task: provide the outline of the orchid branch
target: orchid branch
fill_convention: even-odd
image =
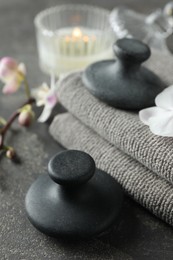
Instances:
[[[28,100],[21,106],[11,115],[7,121],[4,118],[0,117],[0,151],[6,151],[6,156],[11,159],[15,156],[15,152],[13,148],[4,144],[6,134],[17,117],[18,121],[21,126],[28,127],[31,123],[34,117],[34,113],[32,109],[33,102],[38,106],[45,106],[42,113],[38,120],[40,122],[45,122],[49,117],[51,113],[53,108],[57,102],[57,97],[55,89],[55,78],[53,75],[51,78],[51,88],[45,83],[38,88],[31,92],[26,76],[26,69],[23,63],[18,64],[13,58],[9,57],[5,57],[0,60],[0,77],[1,81],[5,84],[3,90],[3,94],[10,94],[16,92],[23,84],[25,91],[26,96]]]
[[[0,150],[10,150],[6,148],[8,147],[4,145],[4,141],[6,134],[8,130],[11,126],[15,120],[20,114],[21,113],[20,110],[21,109],[26,106],[27,105],[35,103],[35,99],[33,98],[29,98],[20,108],[20,109],[17,109],[9,118],[6,123],[0,131]]]

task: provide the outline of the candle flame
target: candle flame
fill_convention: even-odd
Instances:
[[[72,33],[72,37],[73,36],[77,38],[80,38],[82,36],[82,32],[80,28],[76,27],[76,29],[75,27]]]
[[[84,42],[88,42],[89,40],[89,38],[86,34],[84,37],[83,35],[83,40]]]

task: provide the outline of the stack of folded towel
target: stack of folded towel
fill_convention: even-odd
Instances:
[[[113,108],[103,103],[91,95],[85,87],[81,79],[82,72],[78,72],[69,75],[63,79],[58,87],[58,91],[59,99],[62,104],[69,112],[56,116],[50,127],[50,132],[53,137],[66,148],[71,149],[79,149],[88,152],[95,159],[97,167],[105,171],[114,177],[122,186],[126,192],[138,202],[159,217],[173,226],[173,138],[158,137],[152,134],[147,127],[140,122],[138,114]],[[156,54],[146,65],[161,76],[168,84],[173,83],[172,69],[173,67],[173,58],[168,55],[164,55]]]

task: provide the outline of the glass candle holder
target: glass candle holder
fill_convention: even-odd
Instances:
[[[164,9],[157,9],[148,15],[141,14],[123,6],[113,9],[110,15],[110,23],[114,32],[118,38],[128,37],[132,37],[140,40],[144,42],[151,47],[158,50],[162,51],[169,52],[168,47],[166,41],[168,37],[172,35],[173,31],[173,4],[169,3],[165,7]],[[172,36],[171,38],[171,44],[172,42]]]
[[[77,4],[69,4],[65,5],[62,5],[45,10],[38,14],[35,19],[36,32],[40,66],[43,71],[49,74],[53,74],[57,76],[68,72],[85,68],[89,64],[99,60],[108,59],[113,56],[112,49],[112,45],[115,40],[115,35],[109,23],[109,16],[110,12],[108,10],[101,8],[92,6]]]

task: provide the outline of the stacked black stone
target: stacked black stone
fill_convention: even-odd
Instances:
[[[59,153],[50,160],[48,167],[49,175],[42,175],[32,184],[26,196],[26,210],[30,221],[36,228],[45,234],[59,238],[77,239],[82,238],[84,239],[92,237],[103,232],[114,223],[118,216],[121,208],[123,195],[120,185],[110,176],[101,170],[95,168],[95,163],[90,155],[81,151],[74,150],[70,150]]]
[[[97,62],[91,65],[84,71],[83,76],[83,80],[84,84],[89,91],[96,97],[102,101],[113,107],[118,108],[129,110],[138,110],[155,105],[155,99],[156,95],[160,93],[166,86],[159,77],[149,70],[140,65],[150,57],[150,51],[149,47],[145,44],[138,40],[134,39],[123,38],[117,41],[113,47],[117,60],[109,60]]]

